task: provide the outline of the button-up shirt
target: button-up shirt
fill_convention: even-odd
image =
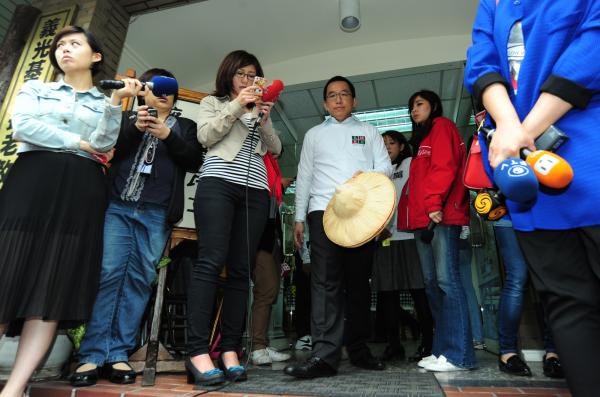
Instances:
[[[375,127],[352,116],[341,122],[332,117],[307,132],[304,139],[298,170],[296,185],[296,213],[295,218],[297,222],[304,222],[306,213],[325,209],[337,186],[341,185],[349,179],[358,171],[375,171],[383,173],[390,178],[393,169],[381,135]]]
[[[80,139],[89,142],[91,147],[100,152],[105,152],[109,150],[115,145],[119,132],[121,120],[121,106],[114,106],[110,104],[109,99],[95,87],[85,92],[77,92],[69,85],[62,80],[56,82],[46,83],[36,80],[30,80],[23,85],[16,98],[12,116],[13,139],[19,142],[18,153],[36,150],[44,150],[72,152],[81,156],[94,159],[92,155],[79,149]]]

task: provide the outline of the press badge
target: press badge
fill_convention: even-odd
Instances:
[[[150,175],[152,170],[152,164],[147,164],[144,162],[138,166],[138,172],[142,174]]]

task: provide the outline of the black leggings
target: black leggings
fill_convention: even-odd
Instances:
[[[249,188],[246,208],[246,187],[208,176],[198,182],[194,206],[195,220],[198,238],[198,259],[194,264],[188,292],[187,303],[189,331],[188,350],[191,357],[209,352],[209,337],[215,297],[219,274],[226,264],[227,275],[223,288],[223,306],[222,311],[220,352],[236,351],[240,348],[247,306],[250,270],[253,266],[258,245],[268,214],[268,194],[266,190]]]
[[[377,315],[384,320],[380,323],[383,328],[389,344],[400,344],[399,337],[399,323],[410,325],[416,320],[405,310],[400,306],[400,290],[393,291],[382,291],[378,292],[378,302]],[[431,350],[433,331],[433,322],[426,295],[424,289],[411,289],[410,292],[414,302],[414,306],[418,321],[420,330],[422,337],[421,344],[427,351]]]

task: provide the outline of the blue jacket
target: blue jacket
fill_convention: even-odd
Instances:
[[[600,211],[597,207],[600,199],[600,0],[481,0],[473,29],[473,44],[467,53],[467,66],[465,72],[465,84],[478,100],[484,89],[491,84],[499,82],[505,85],[520,119],[524,120],[542,92],[548,92],[572,104],[575,107],[554,124],[571,138],[556,152],[570,163],[574,171],[574,181],[562,192],[540,189],[535,205],[530,209],[519,208],[513,201],[508,203],[515,230],[527,231],[538,229],[567,229],[600,224]],[[511,85],[507,53],[507,45],[510,29],[519,19],[522,23],[525,46],[525,57],[520,67],[518,96],[514,95]]]

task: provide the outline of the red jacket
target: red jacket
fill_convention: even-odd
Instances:
[[[427,227],[430,220],[429,213],[441,210],[443,218],[441,224],[452,225],[464,225],[468,224],[469,215],[467,190],[464,186],[462,181],[466,159],[466,150],[465,145],[454,123],[449,119],[442,117],[434,119],[431,131],[422,141],[419,147],[417,155],[411,162],[408,181],[403,188],[398,208],[398,230],[414,230]]]
[[[277,161],[269,151],[263,157],[267,173],[267,179],[269,186],[269,196],[272,196],[274,194],[278,204],[281,204],[283,194],[282,187],[282,177],[280,169]]]

